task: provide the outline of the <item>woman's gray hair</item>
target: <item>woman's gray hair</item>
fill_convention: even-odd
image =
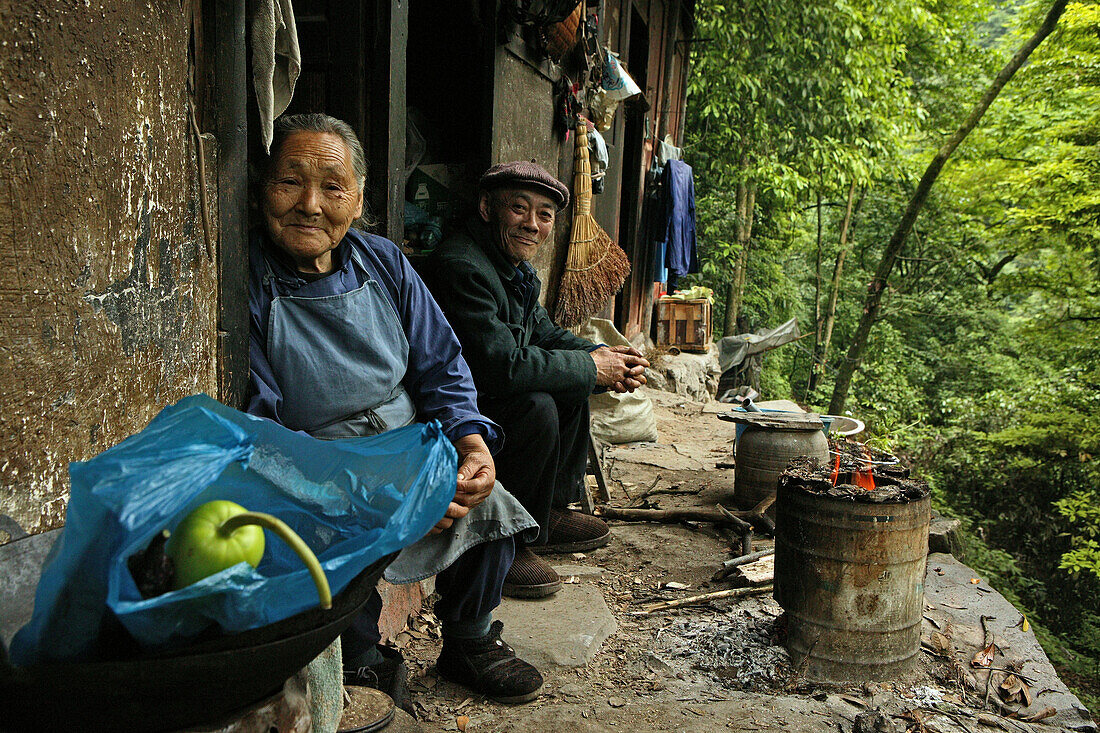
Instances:
[[[346,122],[322,113],[305,113],[280,117],[274,122],[272,142],[263,177],[265,183],[269,179],[274,162],[278,159],[282,146],[291,135],[298,133],[325,133],[335,135],[341,139],[347,147],[351,155],[352,168],[360,190],[364,196],[364,214],[352,224],[360,228],[370,228],[378,223],[370,213],[366,201],[366,181],[368,173],[368,167],[363,147],[353,129]]]

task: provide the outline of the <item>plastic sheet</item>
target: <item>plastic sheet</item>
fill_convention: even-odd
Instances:
[[[223,406],[205,395],[196,395],[165,409],[142,431],[89,461],[70,465],[72,488],[65,529],[49,556],[36,592],[34,616],[13,638],[9,656],[16,666],[102,657],[98,643],[101,630],[117,619],[141,645],[155,647],[177,644],[216,624],[230,632],[265,626],[317,605],[317,592],[308,572],[291,549],[268,533],[264,557],[257,569],[242,563],[185,588],[148,599],[141,598],[125,562],[164,528],[172,529],[192,508],[216,498],[234,501],[251,510],[272,513],[291,526],[318,555],[335,595],[371,563],[422,538],[444,513],[453,494],[458,456],[437,422],[398,429],[374,437],[324,442]]]

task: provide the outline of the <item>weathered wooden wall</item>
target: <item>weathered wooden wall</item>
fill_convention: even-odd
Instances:
[[[547,64],[538,62],[523,50],[519,40],[497,47],[493,91],[492,164],[520,159],[537,162],[572,188],[572,143],[565,144],[553,130],[554,114],[553,80],[540,69],[548,69]],[[569,209],[560,216],[549,241],[540,248],[532,262],[544,284],[540,298],[545,303],[560,275],[569,238]]]
[[[143,427],[158,410],[188,394],[205,391],[216,395],[215,338],[218,289],[215,264],[207,259],[201,226],[195,147],[188,125],[187,73],[190,24],[186,4],[113,0],[68,0],[46,4],[0,2],[0,288],[0,510],[33,533],[62,524],[68,492],[67,463],[92,456]]]

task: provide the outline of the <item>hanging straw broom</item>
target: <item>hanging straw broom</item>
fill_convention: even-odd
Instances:
[[[567,262],[559,287],[554,316],[556,322],[563,327],[571,327],[581,324],[603,307],[609,298],[620,290],[630,270],[630,263],[625,253],[601,228],[591,214],[592,189],[586,127],[582,118],[575,132],[574,213]]]

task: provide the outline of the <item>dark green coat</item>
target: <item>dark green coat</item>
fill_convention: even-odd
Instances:
[[[545,309],[537,302],[541,284],[531,269],[535,287],[533,296],[525,306],[519,285],[521,277],[493,242],[489,226],[474,218],[462,232],[450,236],[439,245],[428,260],[425,272],[431,290],[462,344],[463,354],[472,372],[480,395],[492,398],[506,397],[526,392],[543,391],[564,399],[584,400],[596,388],[596,368],[588,352],[594,345],[553,323]]]

